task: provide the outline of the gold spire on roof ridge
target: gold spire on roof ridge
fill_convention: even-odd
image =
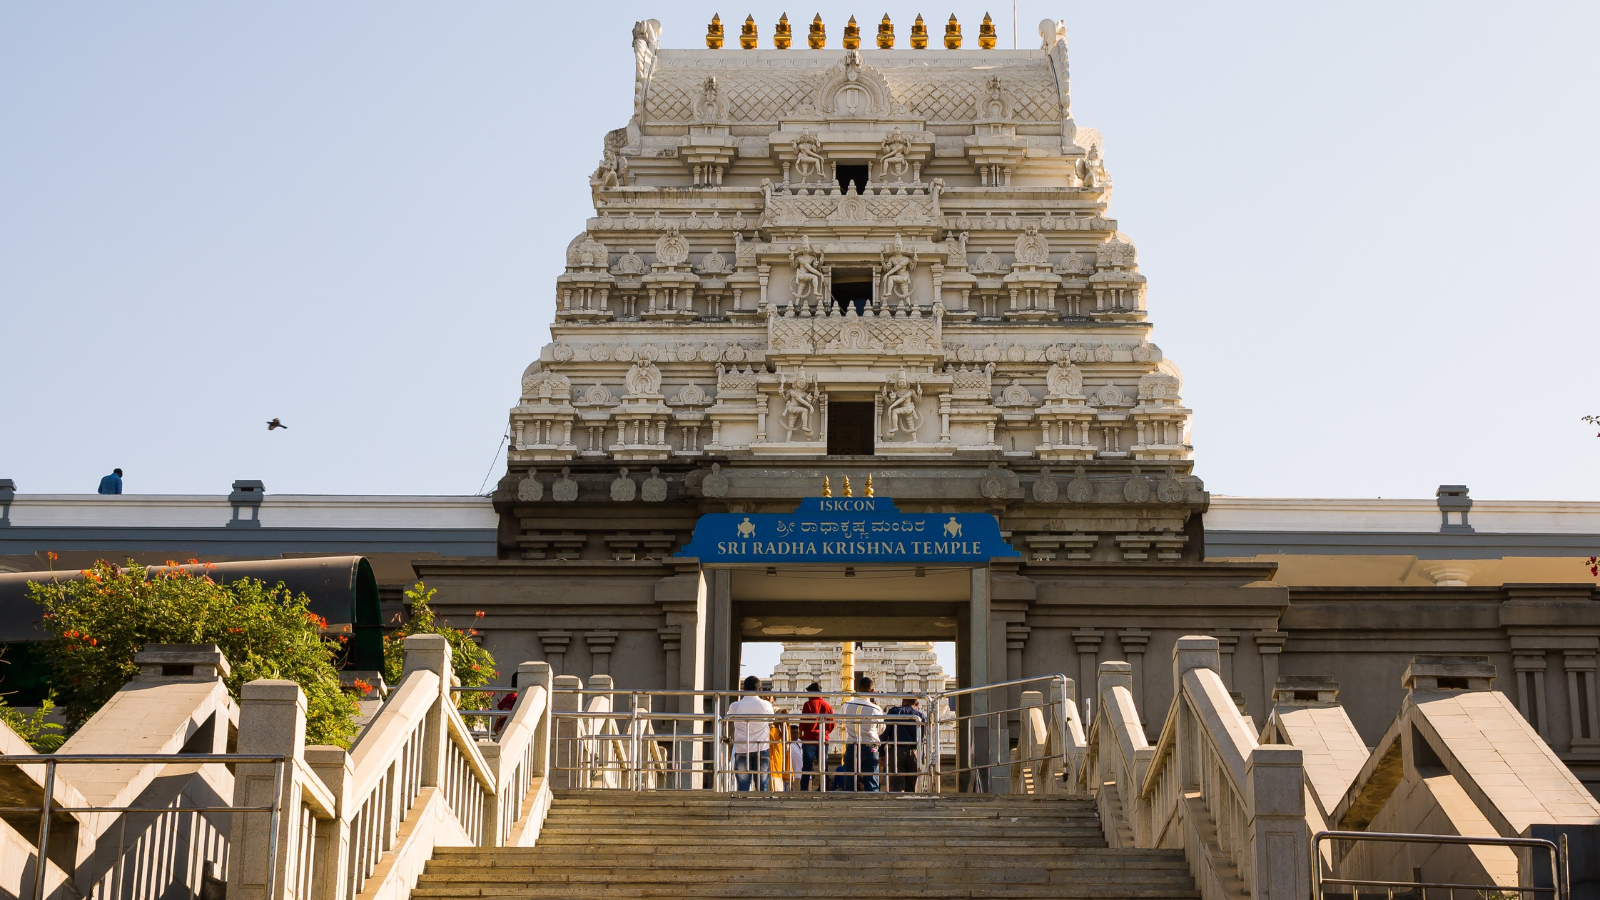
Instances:
[[[912,49],[922,50],[927,48],[928,42],[928,36],[926,26],[922,16],[918,14],[910,32],[910,45]]]
[[[960,49],[962,42],[962,36],[960,24],[958,22],[956,17],[953,13],[949,19],[945,30],[944,43],[946,50],[955,50]]]
[[[853,495],[850,480],[848,474],[843,477],[843,495],[846,497],[852,497]]]
[[[994,25],[991,16],[986,12],[980,27],[979,42],[980,49],[987,50],[995,49],[997,38]]]
[[[775,28],[774,37],[774,48],[782,50],[790,49],[792,38],[791,28],[785,11],[781,16]]]
[[[724,38],[724,30],[718,14],[714,14],[707,31],[706,36],[706,45],[708,49],[722,49]]]
[[[810,31],[808,37],[808,45],[810,49],[824,49],[826,42],[826,36],[824,24],[819,13],[815,15],[810,27]]]
[[[822,496],[826,498],[832,498],[832,493],[831,486],[829,477],[825,475],[822,491]]]
[[[873,482],[873,478],[871,473],[868,473],[865,489],[865,496],[870,498],[875,496]]]
[[[753,15],[749,15],[743,24],[740,36],[740,43],[741,49],[751,50],[757,47],[758,36],[755,21],[754,23]]]
[[[855,50],[859,49],[860,41],[860,31],[859,27],[856,23],[855,17],[851,16],[845,28],[842,43],[843,48],[847,50]]]
[[[878,27],[876,40],[879,49],[893,49],[895,41],[894,29],[888,13],[884,13]]]

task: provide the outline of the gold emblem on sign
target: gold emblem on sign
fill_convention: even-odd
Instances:
[[[747,515],[737,527],[737,530],[741,537],[748,538],[753,537],[756,531],[756,526],[751,521]]]

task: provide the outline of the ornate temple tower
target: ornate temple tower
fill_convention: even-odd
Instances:
[[[493,498],[502,518],[499,553],[505,559],[662,559],[681,547],[701,513],[779,511],[848,474],[909,511],[988,511],[1026,559],[1136,564],[1199,559],[1205,491],[1190,469],[1189,412],[1180,401],[1181,373],[1151,340],[1146,284],[1133,243],[1107,211],[1113,188],[1098,131],[1077,126],[1070,111],[1065,29],[1046,19],[1038,50],[927,49],[926,33],[913,49],[831,49],[818,21],[807,49],[661,49],[655,20],[634,26],[635,88],[628,125],[604,135],[601,163],[591,179],[595,212],[574,235],[555,285],[553,339],[527,368],[511,419],[508,471]]]

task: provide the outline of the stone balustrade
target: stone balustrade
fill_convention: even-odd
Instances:
[[[1178,640],[1173,657],[1174,698],[1155,746],[1148,744],[1132,690],[1132,666],[1118,661],[1100,663],[1097,708],[1076,784],[1095,795],[1108,842],[1113,847],[1182,848],[1205,900],[1250,896],[1256,900],[1291,900],[1309,893],[1309,841],[1303,795],[1304,767],[1299,749],[1261,746],[1221,680],[1219,644],[1216,638],[1190,635]]]

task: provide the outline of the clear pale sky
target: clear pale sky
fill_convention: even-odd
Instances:
[[[7,3],[0,8],[0,468],[24,493],[88,492],[116,465],[133,493],[223,493],[233,478],[263,478],[270,493],[471,493],[505,465],[495,454],[522,370],[547,340],[563,248],[581,226],[604,131],[626,124],[632,103],[631,23],[659,18],[665,47],[698,47],[713,10],[733,29],[754,12],[765,44],[782,6],[718,3]],[[1600,499],[1600,438],[1578,418],[1600,410],[1594,365],[1597,239],[1596,97],[1600,3],[1020,3],[1020,46],[1035,46],[1041,17],[1067,22],[1075,119],[1101,131],[1116,188],[1111,210],[1138,245],[1157,342],[1182,368],[1194,419],[1197,471],[1212,492],[1235,495],[1429,497],[1438,483],[1465,483],[1485,499]],[[973,42],[984,7],[966,2],[936,7],[889,3],[902,42],[917,11],[935,28],[954,10]],[[851,12],[869,33],[883,9],[829,3],[787,8],[798,31],[820,9],[834,45]],[[994,5],[1004,46],[1011,45],[1009,8]]]

